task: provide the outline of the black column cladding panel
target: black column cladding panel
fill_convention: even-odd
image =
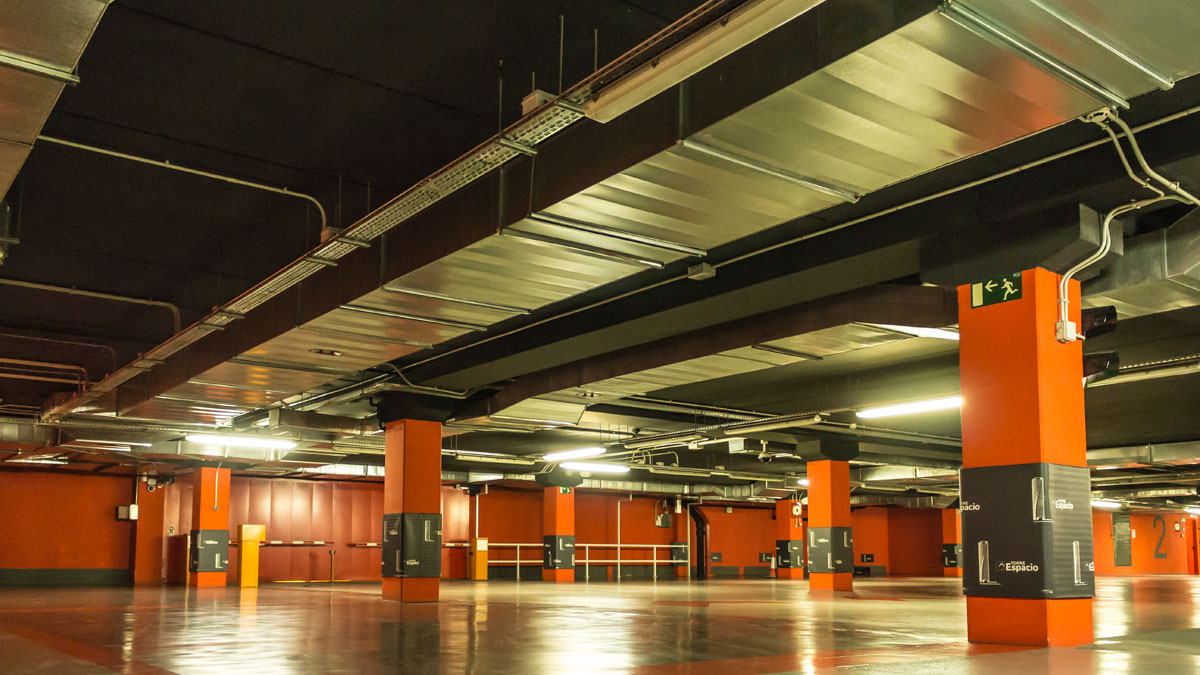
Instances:
[[[1087,468],[1044,463],[965,469],[961,471],[960,504],[963,532],[962,557],[964,594],[971,596],[1023,598],[1084,598],[1094,596],[1094,568],[1092,543],[1089,472]]]
[[[575,535],[545,535],[543,542],[543,568],[553,570],[569,570],[575,568]]]
[[[1112,529],[1114,560],[1114,566],[1132,566],[1131,545],[1131,526],[1129,513],[1112,513]]]
[[[948,568],[962,567],[962,544],[942,544],[942,553],[943,567]]]
[[[809,527],[808,546],[809,572],[814,573],[852,573],[854,566],[853,558],[852,527]]]
[[[688,564],[689,560],[689,551],[687,542],[680,542],[671,542],[672,547],[670,550],[670,558],[672,566],[684,566]]]
[[[401,542],[402,520],[403,513],[383,514],[381,572],[383,577],[396,578],[401,576],[403,552]]]
[[[427,514],[423,513],[403,513],[401,526],[401,565],[400,576],[404,578],[438,578],[441,574],[442,517],[440,513]]]
[[[189,560],[189,571],[194,572],[227,572],[228,560],[229,532],[225,530],[194,530],[191,534],[191,550]]]
[[[804,559],[804,540],[776,540],[776,564],[777,568],[799,568],[803,567]]]

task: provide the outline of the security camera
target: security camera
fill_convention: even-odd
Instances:
[[[764,463],[768,463],[772,461],[773,458],[774,457],[765,452],[760,452],[757,456],[758,461]]]

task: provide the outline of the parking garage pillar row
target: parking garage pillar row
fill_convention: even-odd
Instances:
[[[574,492],[572,487],[544,487],[543,496],[543,562],[542,577],[544,581],[559,582],[573,582],[575,577],[575,531]]]
[[[852,591],[853,564],[849,474],[848,461],[824,460],[807,463],[808,491],[808,551],[810,591]]]
[[[805,544],[803,538],[803,508],[799,499],[781,499],[776,502],[776,579],[804,579]]]
[[[199,587],[225,587],[227,580],[229,538],[229,507],[230,470],[213,467],[204,467],[194,470],[192,477],[192,517],[189,562],[189,585]]]
[[[441,470],[441,422],[410,419],[397,419],[385,423],[385,463],[382,568],[384,599],[408,602],[436,602],[439,597],[442,526],[440,490]]]
[[[967,601],[968,636],[970,641],[1041,646],[1075,646],[1093,641],[1092,602],[1094,587],[1089,473],[1087,469],[1081,343],[1060,343],[1055,338],[1058,275],[1040,268],[980,283],[959,286],[960,360],[962,407],[963,466],[960,482],[964,593]],[[1069,287],[1071,319],[1079,322],[1079,284],[1073,281]]]

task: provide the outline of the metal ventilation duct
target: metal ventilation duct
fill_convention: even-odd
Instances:
[[[1084,307],[1114,305],[1120,316],[1129,318],[1200,305],[1200,209],[1191,212],[1167,228],[1145,234],[1126,240],[1124,257],[1105,270],[1101,275],[1083,285]]]
[[[221,365],[194,372],[194,359],[171,373],[186,372],[191,380],[179,386],[176,374],[132,383],[129,405],[103,399],[93,405],[137,417],[214,421],[312,389],[365,368],[494,324],[651,268],[659,267],[899,182],[1110,105],[1200,69],[1200,26],[1182,0],[1111,3],[1101,10],[1070,0],[1037,0],[1018,11],[1002,0],[975,0],[968,5],[949,3],[655,153],[628,147],[627,157],[647,157],[525,217],[504,215],[499,232],[471,243],[420,268],[386,279],[383,285],[299,325],[284,328]],[[454,202],[445,196],[513,158],[535,152],[537,143],[580,117],[570,106],[546,107],[555,116],[526,118],[508,138],[490,142],[384,207],[320,249],[159,348],[74,401],[53,408],[56,416],[159,366],[196,341],[241,319],[246,313],[436,202]],[[500,199],[491,189],[472,192],[469,199]],[[612,142],[635,143],[616,131]],[[580,177],[596,169],[581,165]]]

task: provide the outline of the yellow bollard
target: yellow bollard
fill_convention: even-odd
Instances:
[[[468,572],[468,578],[472,580],[481,580],[486,581],[488,578],[488,538],[474,538],[470,540],[469,549]]]
[[[238,528],[239,551],[238,562],[239,584],[241,588],[255,587],[259,586],[259,552],[260,542],[265,541],[265,525],[259,524],[241,524]]]

